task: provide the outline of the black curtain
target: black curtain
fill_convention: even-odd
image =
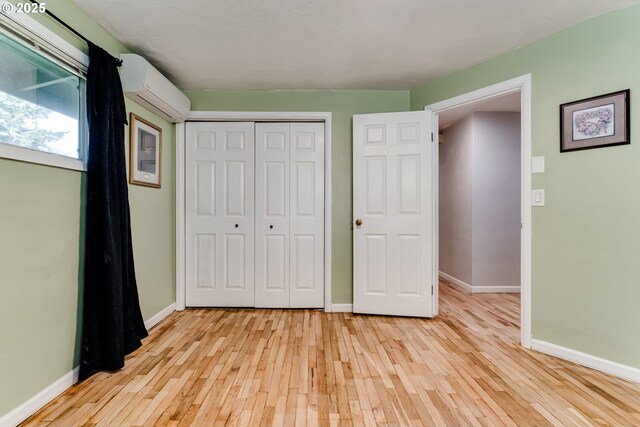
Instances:
[[[147,336],[139,305],[133,257],[124,147],[124,130],[127,123],[123,92],[115,58],[99,47],[89,43],[89,67],[87,77],[87,110],[89,130],[89,148],[87,169],[86,224],[82,341],[80,372],[80,379],[85,379],[102,370],[114,371],[124,367],[124,357],[141,346],[141,339]]]

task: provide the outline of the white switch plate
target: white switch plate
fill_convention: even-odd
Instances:
[[[545,190],[543,189],[536,189],[532,190],[532,206],[545,206]]]
[[[532,160],[532,174],[543,173],[545,172],[545,160],[544,156],[541,156],[537,157],[533,157]]]

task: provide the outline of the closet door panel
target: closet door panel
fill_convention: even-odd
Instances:
[[[254,123],[187,123],[186,128],[186,280],[186,305],[193,307],[213,306],[218,307],[250,307],[254,306],[254,160]]]
[[[290,235],[291,255],[290,278],[290,307],[301,308],[320,308],[324,306],[324,123],[291,123],[290,184]]]
[[[289,296],[290,280],[289,270],[290,266],[289,220],[290,200],[290,163],[289,158],[290,152],[289,123],[256,123],[256,213],[255,217],[256,245],[255,279],[256,307],[290,308]]]

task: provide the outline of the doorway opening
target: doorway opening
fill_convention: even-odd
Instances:
[[[459,300],[476,293],[500,293],[506,307],[511,307],[498,315],[520,326],[520,341],[523,346],[530,348],[531,336],[531,217],[530,210],[531,184],[530,175],[531,155],[530,76],[527,75],[431,105],[425,108],[433,112],[434,136],[438,144],[434,158],[437,193],[438,270],[442,292],[437,293],[434,303],[448,304],[447,298]]]

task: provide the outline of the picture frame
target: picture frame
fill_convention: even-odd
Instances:
[[[161,188],[162,152],[162,129],[149,121],[133,113],[130,113],[129,129],[130,131],[129,182],[132,184],[157,188]]]
[[[560,105],[560,152],[566,152],[613,146],[630,144],[630,89],[620,91],[571,102]]]

